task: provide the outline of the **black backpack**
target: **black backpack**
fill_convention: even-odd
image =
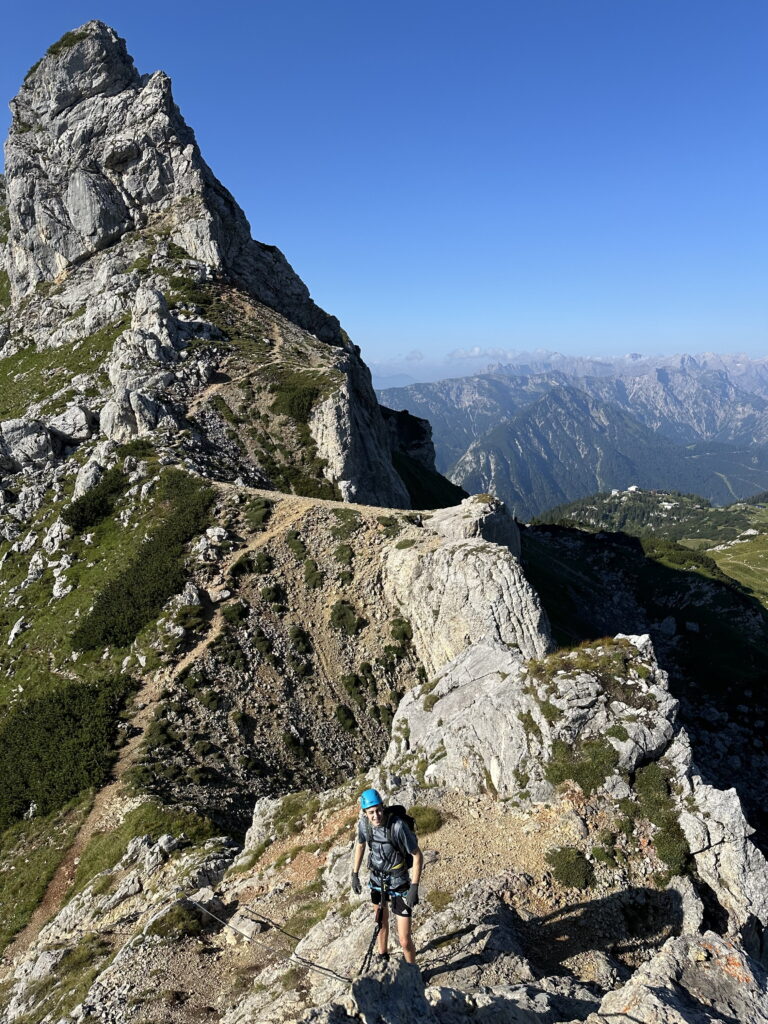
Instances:
[[[392,840],[391,829],[396,819],[401,819],[415,836],[416,831],[414,818],[408,814],[406,808],[402,805],[393,805],[385,808],[385,813],[383,826],[386,830],[389,841],[395,846],[403,856],[406,869],[410,870],[413,864],[413,856],[410,852],[401,850]],[[372,846],[373,836],[373,828],[368,818],[364,816],[367,844],[370,850]]]

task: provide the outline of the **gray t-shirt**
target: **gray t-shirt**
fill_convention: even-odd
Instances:
[[[389,830],[383,825],[371,827],[372,837],[368,864],[371,876],[371,884],[376,888],[381,888],[383,882],[387,882],[387,886],[393,889],[401,888],[409,885],[409,875],[405,863],[406,854],[413,854],[418,848],[417,838],[402,818],[393,818]],[[362,814],[358,822],[358,841],[362,844],[368,844],[368,821]]]

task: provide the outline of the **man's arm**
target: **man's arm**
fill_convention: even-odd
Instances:
[[[355,874],[359,872],[365,854],[366,844],[362,843],[358,840],[355,845],[353,853],[353,865],[352,869]]]
[[[422,871],[424,859],[422,852],[418,846],[412,852],[413,859],[412,874],[412,882],[414,885],[418,885]]]

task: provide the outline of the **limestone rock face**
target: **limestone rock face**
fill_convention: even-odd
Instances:
[[[343,343],[338,321],[318,308],[279,250],[253,241],[243,212],[204,162],[194,137],[173,100],[170,79],[162,72],[140,76],[121,38],[105,24],[93,20],[65,37],[32,69],[12,104],[13,120],[5,152],[9,223],[7,270],[16,300],[32,292],[38,283],[55,280],[72,266],[105,248],[130,231],[152,224],[163,227],[196,260],[226,273],[257,298],[325,341]]]
[[[586,1018],[588,1024],[638,1024],[696,1024],[707,1021],[725,1021],[743,1024],[764,1024],[768,1019],[768,991],[764,969],[733,942],[709,931],[699,936],[684,935],[670,940],[650,962],[639,969],[627,984],[605,996],[598,1011]]]
[[[467,646],[482,641],[498,641],[516,647],[526,657],[539,657],[549,650],[551,642],[548,623],[537,595],[526,579],[516,554],[520,543],[517,527],[500,502],[469,498],[457,507],[434,513],[426,528],[445,541],[440,545],[400,548],[395,546],[388,552],[384,567],[384,588],[393,603],[400,606],[413,627],[414,643],[428,672],[434,672],[452,660]]]
[[[63,413],[49,420],[48,425],[49,430],[60,437],[66,443],[76,443],[87,439],[94,433],[95,425],[95,416],[90,410],[81,405],[73,405]]]
[[[768,862],[748,838],[754,831],[746,821],[735,789],[723,791],[706,784],[694,775],[692,792],[697,810],[693,812],[686,810],[681,814],[681,825],[691,848],[696,855],[697,869],[701,877],[717,895],[721,904],[728,913],[730,932],[740,932],[747,950],[757,956],[766,956],[765,937],[760,938],[761,930],[756,928],[757,923],[768,924]]]
[[[647,682],[638,678],[622,703],[614,700],[587,674],[557,678],[556,688],[545,698],[526,669],[524,658],[496,640],[486,639],[467,648],[434,680],[409,692],[401,702],[393,723],[393,739],[383,764],[394,768],[407,756],[427,759],[426,781],[471,793],[482,793],[490,782],[501,798],[516,796],[523,788],[536,799],[549,799],[553,790],[544,773],[556,739],[572,745],[577,741],[600,738],[612,729],[609,741],[616,751],[616,772],[631,772],[642,763],[661,754],[672,740],[676,702],[668,693],[665,675],[654,665],[654,674]]]
[[[502,501],[489,495],[474,495],[464,500],[461,505],[436,511],[430,519],[430,527],[443,537],[450,540],[478,538],[507,547],[516,558],[520,559],[521,545],[519,528]]]
[[[410,500],[406,487],[393,468],[386,430],[372,387],[369,371],[352,355],[341,368],[345,375],[345,380],[340,389],[314,409],[309,425],[311,434],[317,445],[318,453],[327,463],[326,476],[337,484],[344,500],[365,503],[377,503],[394,508],[410,508]]]
[[[61,38],[30,71],[12,104],[13,120],[5,152],[6,174],[0,186],[0,347],[9,357],[33,346],[37,352],[64,349],[62,361],[82,345],[82,373],[45,376],[52,386],[23,416],[50,424],[50,434],[35,426],[34,457],[15,458],[7,444],[0,444],[2,470],[14,473],[37,457],[49,440],[55,456],[91,439],[96,430],[116,444],[159,431],[166,443],[183,428],[191,405],[196,414],[203,400],[198,397],[242,335],[264,341],[258,356],[270,366],[304,345],[297,365],[332,365],[340,383],[313,406],[309,427],[318,452],[311,472],[324,475],[349,500],[398,508],[411,507],[409,491],[393,465],[393,449],[403,445],[430,470],[434,456],[428,429],[407,414],[398,414],[400,442],[388,431],[360,354],[334,318],[315,306],[306,287],[277,248],[253,240],[244,213],[204,162],[194,137],[173,100],[170,79],[162,72],[140,76],[121,38],[104,23],[92,21]],[[188,464],[206,473],[263,485],[271,479],[251,453],[253,437],[220,450],[226,438],[206,409],[193,428],[207,435],[195,440]]]
[[[391,451],[404,454],[428,469],[434,470],[435,458],[435,450],[432,438],[432,427],[428,420],[410,414],[406,411],[396,411],[381,405],[381,411],[389,437]]]

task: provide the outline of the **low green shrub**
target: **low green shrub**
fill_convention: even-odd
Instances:
[[[594,878],[593,868],[583,853],[574,847],[567,846],[548,851],[546,855],[546,861],[551,866],[553,877],[563,886],[581,889],[587,889],[593,884]]]
[[[319,569],[316,561],[312,559],[307,559],[304,564],[304,578],[306,586],[310,589],[318,589],[322,586],[324,579],[323,573]]]
[[[544,718],[550,725],[555,723],[563,714],[562,710],[548,700],[540,700],[539,705],[542,715]]]
[[[264,551],[258,551],[252,561],[253,567],[253,571],[258,574],[263,575],[272,571],[274,567],[274,561],[270,554]]]
[[[629,739],[629,734],[626,728],[622,724],[617,723],[606,730],[605,735],[617,739],[622,742],[623,742]]]
[[[36,803],[39,814],[46,815],[61,807],[82,791],[103,784],[114,761],[118,716],[132,684],[127,678],[116,677],[89,683],[66,682],[39,698],[32,698],[7,710],[0,723],[0,832],[22,817],[32,802]]]
[[[183,471],[171,469],[162,474],[157,486],[157,507],[162,519],[147,541],[142,544],[130,565],[99,592],[89,613],[73,633],[72,642],[76,649],[87,650],[110,646],[124,647],[133,641],[142,628],[155,618],[168,598],[182,589],[186,578],[184,562],[186,543],[207,526],[214,493],[211,488]]]
[[[222,615],[226,623],[233,625],[237,625],[247,618],[249,613],[249,607],[241,601],[237,601],[226,605],[222,608]]]
[[[683,873],[687,868],[690,861],[690,848],[680,825],[676,808],[671,795],[668,775],[658,762],[652,762],[636,772],[634,787],[638,800],[636,806],[629,801],[625,801],[626,808],[631,811],[634,806],[634,817],[645,817],[658,829],[652,838],[658,856],[673,875]]]
[[[236,580],[243,576],[252,574],[255,570],[255,561],[252,555],[247,553],[242,555],[234,562],[229,571],[230,577]]]
[[[293,646],[298,653],[307,655],[312,653],[312,646],[310,638],[307,632],[300,626],[294,624],[289,627],[288,634],[290,640]]]
[[[280,584],[275,583],[266,586],[260,590],[260,594],[263,600],[268,603],[277,608],[284,606],[285,602],[285,592]]]
[[[199,911],[190,904],[177,903],[166,913],[152,923],[146,930],[146,934],[165,938],[172,937],[176,938],[197,936],[202,933],[203,927]]]
[[[175,618],[175,623],[182,628],[191,632],[197,632],[201,631],[205,624],[205,617],[201,605],[183,605],[177,612]]]
[[[420,838],[436,831],[443,825],[444,821],[442,814],[438,809],[430,806],[422,805],[412,805],[409,812],[414,819],[416,832]]]
[[[365,706],[366,698],[363,689],[362,681],[358,675],[354,673],[341,675],[340,681],[350,698],[361,707]]]
[[[340,508],[334,508],[332,512],[336,520],[336,525],[331,527],[331,535],[334,539],[339,540],[346,541],[359,529],[362,524],[362,520],[360,514],[352,509]]]
[[[250,501],[245,510],[244,516],[249,527],[254,531],[259,531],[265,529],[268,520],[273,510],[273,502],[263,497],[257,497]]]
[[[342,599],[337,601],[333,606],[331,610],[330,621],[332,626],[338,630],[349,636],[355,635],[365,626],[366,622],[362,617],[358,616],[353,606],[347,601]]]
[[[550,783],[557,786],[570,779],[577,783],[587,797],[602,785],[618,764],[618,753],[606,739],[600,738],[586,741],[574,747],[558,739],[553,742],[551,759],[545,767],[545,776]]]
[[[11,297],[10,280],[6,271],[3,268],[0,272],[0,309],[6,308],[10,305]]]
[[[271,385],[275,397],[271,406],[272,412],[286,416],[299,424],[307,424],[314,406],[323,393],[322,383],[316,379],[316,374],[309,370],[294,370],[286,366],[269,368],[273,378]]]
[[[146,437],[135,437],[119,446],[118,453],[122,459],[129,456],[138,459],[147,459],[152,457],[155,453],[155,449],[151,440]]]
[[[407,646],[411,641],[413,637],[413,631],[409,622],[402,618],[396,618],[391,621],[390,628],[390,635],[395,641],[403,646]]]
[[[297,530],[289,530],[284,537],[286,545],[298,560],[303,561],[307,558],[307,549]]]
[[[352,710],[347,705],[338,705],[335,710],[335,717],[344,730],[351,733],[357,731],[357,724]]]
[[[127,489],[128,479],[125,473],[116,466],[105,473],[96,485],[71,503],[61,514],[62,521],[73,529],[76,534],[81,534],[112,513],[117,499]]]
[[[338,546],[333,553],[336,560],[341,564],[347,566],[351,565],[354,553],[352,547],[348,544],[345,543]]]
[[[47,55],[52,56],[58,55],[73,47],[77,43],[88,38],[88,32],[83,30],[75,30],[67,32],[57,41],[49,46],[46,52]]]
[[[377,521],[382,528],[383,533],[387,538],[394,539],[399,533],[402,527],[401,521],[392,516],[378,516]]]

